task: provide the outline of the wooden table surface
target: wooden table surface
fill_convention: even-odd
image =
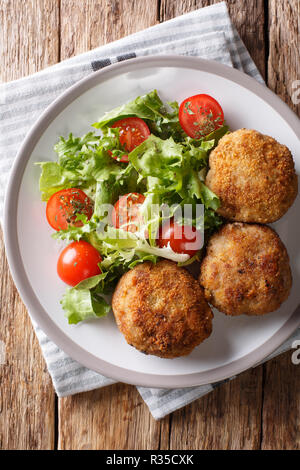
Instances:
[[[120,384],[62,399],[57,399],[26,310],[12,281],[1,240],[0,273],[0,338],[6,344],[6,362],[0,366],[0,448],[5,449],[201,449],[300,449],[300,366],[292,365],[290,352],[263,365],[244,373],[231,382],[223,385],[205,397],[159,421],[154,420],[134,386]],[[184,13],[216,2],[212,0],[36,0],[0,0],[0,80],[8,81],[25,76],[70,57]],[[232,20],[270,88],[278,94],[300,115],[300,107],[292,104],[292,82],[300,79],[299,38],[300,0],[228,0],[228,4]]]

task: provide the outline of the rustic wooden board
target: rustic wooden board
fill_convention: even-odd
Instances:
[[[88,0],[84,2],[79,2],[76,0],[61,0],[61,60],[121,38],[127,35],[144,29],[157,23],[157,4],[156,0],[148,0],[147,3],[142,0],[131,1],[131,0],[110,1]]]
[[[58,428],[55,427],[55,401],[53,389],[29,319],[9,274],[2,241],[0,241],[0,316],[0,339],[6,342],[6,363],[0,367],[1,394],[0,399],[0,449],[51,449],[57,445],[61,449],[267,449],[300,448],[299,423],[300,418],[299,367],[291,365],[291,352],[264,365],[246,372],[233,381],[223,385],[210,394],[158,422],[153,419],[135,387],[121,384],[59,400]],[[21,77],[64,59],[114,40],[164,20],[216,2],[212,0],[156,0],[116,1],[88,0],[82,3],[75,0],[0,0],[0,79],[4,81]],[[231,17],[256,63],[271,87],[291,105],[292,82],[299,78],[299,1],[279,2],[272,0],[268,2],[261,0],[227,0]],[[299,113],[299,106],[293,105]]]
[[[116,384],[105,388],[67,398],[60,399],[59,410],[59,449],[158,449],[160,440],[160,423],[155,421],[151,416],[146,405],[135,388],[124,384]]]
[[[0,308],[0,339],[5,342],[6,352],[6,363],[0,366],[0,381],[1,385],[0,402],[0,449],[53,449],[55,432],[55,396],[50,378],[27,312],[17,292],[11,277],[5,256],[3,241],[1,232],[0,243],[0,277],[1,281]],[[6,0],[0,2],[0,58],[1,62],[0,77],[1,81],[9,81],[37,71],[58,61],[59,41],[59,0],[44,1]]]
[[[59,0],[1,0],[0,5],[0,56],[1,60],[0,79],[3,81],[8,81],[16,79],[38,71],[57,62],[59,57]]]
[[[283,449],[290,450],[295,450],[300,448],[300,376],[299,365],[293,365],[291,359],[292,353],[288,352],[283,355],[269,362],[265,366],[264,386],[263,401],[262,426],[262,437],[261,448],[267,450]]]
[[[262,426],[262,449],[300,449],[300,367],[293,365],[291,360],[292,352],[287,353],[267,363],[264,367],[264,374]],[[289,0],[289,2],[279,2],[275,0],[269,0],[269,50],[267,74],[267,85],[286,102],[300,116],[300,104],[296,104],[292,98],[294,91],[293,84],[296,80],[300,80],[300,54],[299,49],[300,27],[300,5],[299,0]],[[300,86],[300,82],[298,82],[298,91]]]
[[[268,70],[268,86],[280,96],[300,116],[300,103],[294,103],[292,97],[295,90],[292,85],[296,80],[300,81],[300,49],[299,45],[300,29],[300,4],[299,0],[292,0],[281,2],[274,0],[269,0],[269,47]],[[300,82],[298,82],[298,89],[299,91]],[[300,94],[298,91],[298,99]]]
[[[205,450],[214,449],[247,449],[251,450],[260,448],[261,428],[262,384],[262,366],[242,374],[237,378],[219,387],[212,393],[200,399],[175,413],[171,418],[170,443],[170,449],[201,449]]]

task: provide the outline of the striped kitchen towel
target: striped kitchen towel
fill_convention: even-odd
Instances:
[[[0,217],[2,219],[5,188],[14,159],[27,132],[47,106],[64,91],[79,80],[96,71],[113,63],[141,56],[161,54],[178,54],[195,56],[215,60],[243,71],[263,83],[262,78],[239,36],[232,24],[227,10],[226,3],[222,2],[190,13],[150,28],[55,65],[31,76],[13,82],[0,85]],[[105,386],[116,382],[85,368],[69,357],[50,340],[38,326],[33,324],[58,396],[65,396]],[[166,390],[138,387],[139,392],[147,404],[154,418],[158,419],[212,391],[218,384],[172,390]],[[283,345],[273,356],[291,348],[292,339],[300,339],[299,331]]]

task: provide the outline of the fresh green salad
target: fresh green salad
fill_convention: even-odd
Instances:
[[[110,309],[106,295],[111,293],[120,277],[139,263],[146,261],[156,263],[159,258],[168,258],[184,266],[200,258],[204,240],[223,223],[216,211],[220,205],[218,197],[204,185],[209,154],[222,136],[228,132],[221,106],[209,95],[197,95],[188,98],[179,106],[177,102],[163,103],[155,89],[147,94],[108,112],[92,125],[94,130],[81,137],[69,136],[60,138],[54,148],[58,161],[41,162],[40,189],[43,201],[47,201],[46,214],[48,222],[55,231],[52,237],[69,242],[58,258],[57,271],[61,279],[69,285],[61,301],[69,323],[75,324],[88,318],[105,316]],[[188,215],[182,210],[186,206],[190,207]],[[202,212],[196,210],[200,205]]]

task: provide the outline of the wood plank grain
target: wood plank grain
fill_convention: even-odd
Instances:
[[[232,381],[222,385],[212,392],[186,407],[174,413],[171,419],[169,449],[194,449],[207,450],[216,449],[229,450],[247,449],[252,450],[260,448],[260,432],[262,397],[262,366],[242,374]]]
[[[88,0],[84,2],[79,2],[76,0],[61,0],[61,58],[64,59],[107,43],[121,38],[127,35],[141,30],[153,25],[157,22],[157,0],[148,0],[145,8],[145,0],[137,0],[134,2],[130,0],[110,0],[104,2],[100,0]]]
[[[0,59],[1,63],[0,74],[1,81],[8,81],[16,79],[38,71],[58,61],[59,45],[59,0],[0,0]]]
[[[160,437],[160,423],[155,421],[151,416],[146,406],[135,387],[122,384],[115,384],[105,388],[64,398],[59,400],[59,424],[60,428],[58,448],[70,450],[75,449],[83,450],[87,449],[91,450],[110,449],[158,449]]]
[[[0,366],[0,381],[1,385],[0,404],[0,449],[53,449],[55,432],[55,396],[50,378],[47,372],[45,364],[27,312],[18,294],[11,277],[5,256],[1,231],[0,244],[0,277],[1,281],[0,310],[0,339],[5,343],[6,355],[5,363]],[[35,1],[17,0],[0,0],[0,78],[4,81],[12,80],[36,71],[58,61],[58,24],[59,4],[58,0],[39,0]]]
[[[233,22],[253,59],[263,76],[265,76],[265,42],[264,38],[265,32],[264,28],[265,24],[264,4],[264,0],[226,0],[232,22]],[[182,0],[179,2],[175,0],[161,0],[160,7],[160,21],[164,21],[196,9],[217,3],[221,0]]]
[[[298,103],[293,99],[293,95],[296,91],[293,87],[293,83],[300,80],[300,49],[299,45],[300,29],[300,4],[299,0],[291,0],[284,2],[279,2],[275,0],[269,0],[269,48],[268,71],[268,86],[286,102],[300,117],[300,95],[299,91],[300,85],[300,81],[297,85],[298,91],[297,95],[298,99]]]
[[[265,365],[265,378],[263,408],[262,449],[300,449],[300,371],[299,366],[293,365],[291,361],[292,352],[288,352],[283,356],[276,358]],[[300,117],[300,105],[293,100],[294,89],[292,84],[300,79],[300,54],[299,49],[300,27],[300,4],[298,0],[290,0],[286,2],[278,2],[274,0],[269,0],[269,46],[268,69],[268,86],[286,102]]]
[[[283,355],[270,361],[265,366],[265,372],[262,429],[262,449],[267,450],[300,450],[300,365],[292,365],[292,352],[290,351]]]
[[[121,384],[59,400],[59,449],[158,449],[160,440],[160,423],[154,421],[135,387]],[[138,0],[134,2],[127,0],[113,1],[89,0],[81,3],[74,0],[61,0],[61,59],[67,58],[153,25],[157,22],[157,0],[148,0],[146,8],[144,0]]]

